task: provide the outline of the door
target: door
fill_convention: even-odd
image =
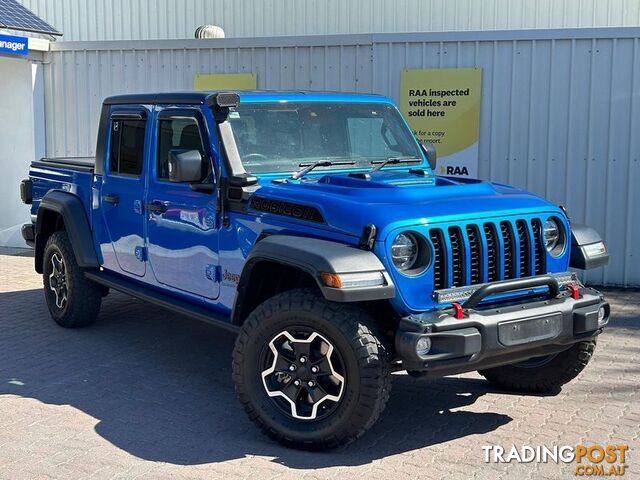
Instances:
[[[147,119],[146,111],[116,111],[111,112],[107,149],[107,155],[100,193],[100,207],[111,243],[111,250],[105,244],[102,249],[105,267],[111,270],[120,271],[142,277],[146,273],[146,262],[143,205],[145,183],[144,178],[144,165]]]
[[[219,292],[217,199],[211,154],[203,118],[197,109],[157,108],[155,133],[157,137],[155,151],[149,169],[149,181],[146,202],[147,238],[150,266],[156,280],[161,284],[210,299],[217,299]],[[202,184],[210,187],[195,189],[188,183],[169,182],[169,153],[172,149],[187,150],[198,150],[209,166],[203,172]]]

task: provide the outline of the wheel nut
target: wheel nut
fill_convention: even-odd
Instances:
[[[307,359],[305,359],[307,358],[303,356],[301,357],[300,358],[300,363],[305,363]]]
[[[310,387],[314,387],[315,385],[316,384],[312,381],[308,381],[307,385]]]
[[[312,373],[317,373],[319,370],[317,366],[313,366],[311,369]]]
[[[296,368],[295,365],[291,364],[289,367],[289,371],[295,371]]]
[[[296,379],[294,382],[294,384],[295,386],[299,386],[300,384],[300,380]]]

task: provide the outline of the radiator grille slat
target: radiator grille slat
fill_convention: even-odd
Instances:
[[[545,253],[546,249],[543,243],[542,232],[542,222],[538,219],[532,220],[532,225],[534,240],[535,268],[535,275],[540,275],[545,273],[546,267],[546,258]]]
[[[469,242],[470,259],[469,262],[471,285],[482,283],[482,245],[478,227],[474,225],[467,225],[466,231]]]
[[[433,269],[435,290],[440,289],[470,285],[542,274],[546,273],[546,251],[542,234],[542,223],[540,219],[518,219],[514,221],[489,222],[450,227],[446,229],[434,228],[430,230],[429,235],[435,254]],[[487,269],[487,278],[483,278],[485,265]],[[504,246],[504,256],[500,255]],[[451,258],[446,257],[450,252]]]
[[[484,223],[484,229],[487,242],[487,253],[488,275],[487,281],[491,282],[499,280],[499,272],[498,263],[499,259],[498,250],[498,242],[494,224]]]
[[[519,257],[520,263],[520,277],[526,277],[531,275],[530,254],[530,244],[529,240],[528,229],[524,220],[516,220],[516,227],[520,245]]]
[[[434,269],[434,285],[435,289],[442,289],[446,287],[445,264],[446,266],[445,248],[444,243],[442,238],[442,234],[440,230],[430,230],[430,239],[434,248],[435,253],[433,271]]]
[[[504,244],[504,279],[511,279],[515,278],[515,270],[514,253],[515,247],[512,228],[509,222],[501,222],[500,225],[501,233]]]
[[[451,248],[452,260],[452,284],[454,287],[463,286],[465,283],[465,261],[464,248],[461,230],[457,227],[451,227],[449,230],[449,239]]]

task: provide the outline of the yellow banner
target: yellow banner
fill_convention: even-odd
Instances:
[[[435,145],[438,156],[438,174],[453,175],[477,176],[479,129],[479,119],[481,95],[481,70],[476,68],[453,69],[402,70],[401,78],[400,108],[417,138],[424,141],[430,141]]]
[[[199,91],[234,90],[253,90],[257,89],[257,78],[256,74],[250,73],[243,73],[241,74],[202,74],[194,76],[194,90]]]

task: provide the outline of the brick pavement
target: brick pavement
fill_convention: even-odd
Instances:
[[[593,361],[582,375],[556,396],[522,396],[493,389],[475,373],[437,380],[414,379],[406,375],[394,375],[392,397],[381,419],[367,435],[351,446],[325,454],[288,450],[263,437],[246,418],[235,398],[229,369],[233,335],[113,292],[105,299],[98,323],[87,329],[71,331],[58,328],[48,316],[41,289],[41,278],[32,271],[32,257],[0,254],[0,479],[63,478],[128,479],[201,478],[393,478],[502,479],[575,478],[572,465],[540,464],[483,464],[481,445],[557,445],[585,443],[618,443],[630,445],[625,478],[639,478],[640,370],[640,291],[608,290],[614,313],[610,327],[601,338]]]

